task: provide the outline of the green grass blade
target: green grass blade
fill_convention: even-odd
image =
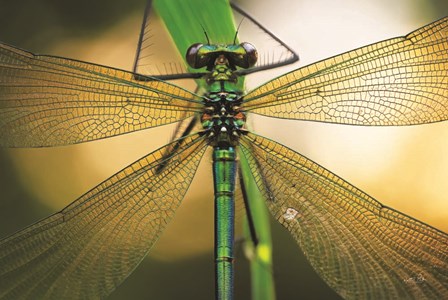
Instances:
[[[239,157],[242,175],[247,195],[248,205],[250,208],[258,240],[258,245],[254,245],[251,239],[246,219],[245,228],[246,252],[250,258],[252,294],[252,299],[257,300],[275,300],[275,287],[273,278],[272,263],[272,248],[271,233],[269,219],[269,214],[263,198],[258,189],[247,163],[245,156],[240,153]]]
[[[211,43],[228,44],[233,42],[236,31],[233,15],[228,0],[154,0],[153,5],[157,12],[164,22],[167,29],[170,34],[175,45],[183,58],[187,50],[193,43],[207,43],[207,35]],[[244,158],[240,155],[244,180],[247,188],[250,204],[255,221],[260,242],[258,246],[253,245],[249,246],[255,255],[251,258],[252,298],[258,300],[271,300],[275,299],[274,281],[272,275],[272,250],[269,220],[269,216],[261,196],[254,182]],[[243,91],[244,81],[242,77],[237,83]],[[198,84],[204,87],[199,80]],[[251,239],[246,235],[248,242]]]

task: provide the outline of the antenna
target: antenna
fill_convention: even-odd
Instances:
[[[203,30],[205,36],[207,40],[207,44],[210,45],[210,41],[207,33],[204,27],[200,24],[200,25]]]
[[[245,18],[245,16],[244,16],[239,23],[239,24],[235,33],[234,39],[233,41],[234,46],[239,32],[240,27]]]

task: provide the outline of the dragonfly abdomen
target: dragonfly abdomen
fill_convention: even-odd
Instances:
[[[234,258],[233,254],[234,240],[234,217],[235,213],[234,202],[234,198],[236,171],[236,152],[234,147],[222,148],[216,147],[213,152],[213,169],[214,183],[215,205],[215,242],[216,294],[216,299],[233,299],[233,262]]]

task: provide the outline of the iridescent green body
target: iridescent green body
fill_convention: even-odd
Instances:
[[[192,68],[206,67],[209,72],[205,77],[209,92],[204,95],[204,112],[201,118],[205,136],[207,135],[209,144],[213,146],[213,167],[215,210],[215,263],[216,299],[228,300],[233,299],[233,271],[234,223],[234,205],[235,181],[237,168],[235,148],[238,144],[240,135],[246,133],[242,128],[245,122],[245,114],[239,111],[239,105],[241,101],[241,94],[236,85],[239,78],[233,73],[237,66],[242,67],[254,64],[256,60],[256,51],[249,43],[238,45],[210,45],[194,44],[187,50],[187,60]],[[247,57],[252,55],[252,59]]]

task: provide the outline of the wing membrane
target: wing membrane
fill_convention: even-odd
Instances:
[[[383,205],[374,199],[320,166],[288,148],[272,141],[249,133],[242,141],[242,152],[249,162],[251,170],[272,214],[292,235],[318,274],[336,291],[345,299],[448,299],[448,235]]]
[[[32,147],[66,145],[99,139],[174,122],[193,115],[201,106],[198,96],[173,85],[158,80],[146,82],[136,81],[133,73],[88,63],[57,57],[37,55],[0,43],[0,145],[12,147]]]
[[[91,190],[60,212],[29,227],[0,242],[0,299],[96,299],[103,298],[125,279],[145,256],[172,217],[189,186],[206,147],[205,139],[196,135],[185,137],[177,152],[169,157],[166,156],[170,144],[139,160]]]
[[[245,97],[244,108],[254,113],[278,118],[295,119],[355,125],[410,125],[442,121],[448,119],[448,16],[402,37],[388,40],[350,51],[345,53],[296,70],[279,77],[263,85],[251,92]]]

